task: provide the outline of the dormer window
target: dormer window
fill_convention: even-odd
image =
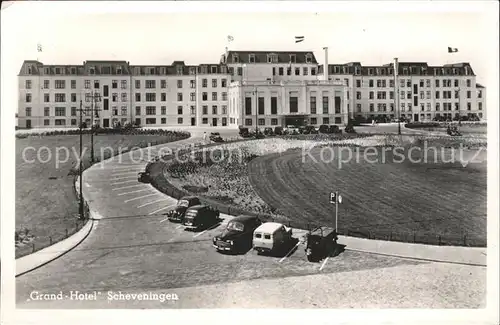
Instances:
[[[368,74],[371,75],[373,75],[373,71],[374,73],[373,68],[369,68],[368,70]]]
[[[106,74],[107,75],[111,74],[111,67],[107,66],[106,67],[102,67],[102,74]]]
[[[60,68],[56,68],[55,71],[56,74],[61,74],[61,69]]]
[[[414,74],[416,74],[416,68],[414,67],[411,68],[411,73]]]
[[[44,68],[44,74],[49,75],[50,73],[50,68]]]
[[[441,75],[444,75],[445,73],[445,69],[443,68],[441,68]]]
[[[189,70],[189,74],[191,75],[195,75],[196,73],[196,68],[194,67],[190,67]]]
[[[340,67],[336,66],[334,68],[334,73],[338,74],[340,71]]]
[[[31,66],[27,66],[27,72],[28,74],[32,74],[32,67]]]
[[[90,67],[89,70],[89,74],[94,75],[95,73],[95,67]]]
[[[183,74],[183,70],[182,66],[178,66],[177,65],[176,70],[177,75],[181,75]]]
[[[424,67],[421,68],[421,73],[424,75],[426,75],[427,71],[428,70]]]
[[[355,68],[355,73],[356,75],[360,75],[360,68],[358,67]]]
[[[121,66],[117,66],[116,69],[116,73],[119,75],[123,74],[122,73],[122,67]]]
[[[71,68],[71,73],[72,75],[76,75],[76,68],[74,67]]]
[[[465,67],[464,71],[465,69],[465,75],[469,75],[469,68],[467,67]]]
[[[384,68],[381,69],[381,74],[384,75],[386,75],[386,69]]]
[[[311,54],[307,53],[309,54],[306,54],[306,63],[312,63],[312,58]]]
[[[347,73],[347,67],[344,66],[342,69],[342,73],[345,74]]]
[[[408,75],[408,69],[407,68],[403,68],[403,75]]]
[[[154,67],[150,67],[152,68],[149,68],[149,72],[151,75],[155,75],[156,74],[155,71],[156,69]]]
[[[227,67],[225,66],[221,66],[221,72],[222,74],[226,74],[227,72]]]
[[[456,75],[457,73],[457,69],[455,68],[453,68],[453,75]]]
[[[290,57],[290,63],[296,63],[296,56],[295,54],[291,54]]]
[[[217,66],[211,66],[211,72],[212,74],[216,74],[217,72]]]
[[[388,74],[391,75],[393,74],[394,70],[391,68],[388,69]]]
[[[270,63],[277,63],[278,61],[278,56],[275,54],[268,54],[267,58],[267,62]]]
[[[255,63],[255,54],[249,54],[249,63]]]
[[[239,62],[239,58],[238,55],[233,55],[233,61],[234,63],[238,63]]]

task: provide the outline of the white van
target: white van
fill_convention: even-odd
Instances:
[[[253,248],[259,253],[267,253],[276,251],[289,246],[293,240],[292,235],[292,229],[287,227],[280,223],[272,222],[267,222],[258,227],[254,232],[253,237]]]

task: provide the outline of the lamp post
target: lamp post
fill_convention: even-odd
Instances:
[[[82,100],[80,100],[80,115],[79,136],[80,143],[79,146],[80,153],[79,166],[79,213],[80,219],[84,220],[84,211],[83,190],[83,165],[82,160],[83,162],[82,151],[83,144],[82,133],[83,133],[82,126],[83,128],[82,121],[83,123],[82,118],[83,111],[82,104]]]
[[[401,121],[400,112],[399,97],[398,76],[398,58],[394,58],[394,68],[393,66],[394,74],[394,100],[397,112],[398,122],[398,135],[401,135],[401,124],[400,126]]]

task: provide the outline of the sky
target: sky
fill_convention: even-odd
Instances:
[[[400,61],[415,61],[438,65],[456,62],[469,62],[477,75],[477,81],[487,86],[487,107],[497,106],[498,72],[498,7],[495,1],[393,2],[372,1],[368,2],[319,2],[281,1],[264,3],[251,1],[196,2],[190,1],[162,2],[97,2],[38,1],[34,2],[13,2],[1,11],[2,97],[2,110],[12,110],[12,116],[17,108],[17,75],[24,59],[37,59],[46,64],[81,64],[86,60],[125,60],[133,64],[170,64],[175,60],[184,60],[186,64],[217,63],[227,44],[227,35],[235,37],[229,45],[230,50],[313,50],[320,64],[324,62],[323,47],[329,46],[329,64],[356,61],[369,65],[390,63],[396,56]],[[296,44],[293,36],[305,36],[305,42]],[[447,46],[458,48],[459,53],[447,54]],[[37,53],[37,44],[41,44],[43,51]]]

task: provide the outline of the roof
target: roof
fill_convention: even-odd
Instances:
[[[290,63],[290,55],[295,55],[295,63],[306,63],[306,56],[311,56],[311,64],[316,64],[318,63],[313,52],[311,51],[228,51],[227,62],[228,64],[235,63],[268,63],[268,56],[273,54],[277,56],[279,62],[272,62],[275,63]],[[254,54],[255,62],[250,62],[250,56]],[[238,61],[234,61],[235,56],[238,56]]]
[[[263,232],[267,232],[272,233],[278,229],[279,228],[283,226],[281,223],[271,222],[266,222],[257,228],[255,231]]]
[[[199,210],[207,207],[206,205],[200,204],[201,205],[196,205],[191,207],[190,206],[188,210]]]
[[[476,83],[476,88],[485,88],[482,84]]]
[[[254,216],[242,215],[240,215],[236,217],[230,220],[232,221],[236,221],[243,222],[254,219],[258,219],[258,217]]]

